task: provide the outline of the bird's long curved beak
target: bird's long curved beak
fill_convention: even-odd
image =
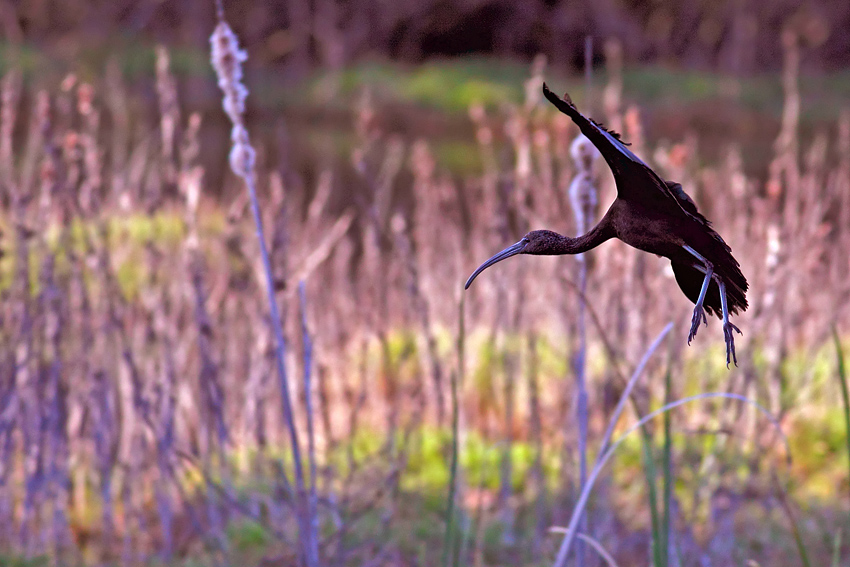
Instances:
[[[496,254],[479,266],[468,279],[465,285],[465,289],[468,289],[473,281],[482,271],[496,263],[505,259],[524,252],[525,248],[528,243],[528,239],[524,238],[523,239],[509,247]]]

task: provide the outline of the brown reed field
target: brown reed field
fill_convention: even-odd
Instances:
[[[786,37],[779,131],[760,134],[767,159],[753,164],[755,150],[727,136],[719,145],[692,128],[670,141],[646,136],[647,118],[623,88],[623,69],[615,43],[589,97],[581,78],[563,76],[539,58],[525,74],[521,101],[475,105],[452,117],[470,133],[468,145],[438,147],[427,129],[414,137],[393,131],[392,112],[361,87],[341,114],[351,124],[344,144],[318,142],[325,152],[304,166],[302,132],[259,112],[245,118],[255,163],[251,167],[269,260],[265,266],[244,180],[227,170],[227,129],[220,107],[186,105],[166,48],[157,49],[153,86],[128,82],[114,63],[92,78],[71,73],[58,82],[27,80],[17,68],[6,69],[0,83],[0,295],[0,565],[552,565],[581,495],[580,460],[590,469],[607,446],[616,449],[588,492],[577,565],[844,565],[850,556],[850,511],[841,347],[850,331],[850,106],[806,136],[801,135],[800,48],[791,33]],[[678,290],[668,262],[613,241],[580,258],[518,258],[490,269],[465,293],[462,283],[479,263],[535,227],[573,235],[614,199],[613,179],[602,161],[585,173],[594,193],[567,193],[579,169],[569,155],[577,128],[541,100],[542,79],[569,83],[578,103],[618,132],[666,178],[679,180],[730,245],[751,285],[748,311],[737,318],[739,367],[726,369],[720,322],[711,320],[689,348],[685,341],[692,308]],[[613,446],[604,435],[614,415],[614,439],[651,412],[679,398],[716,392],[728,397],[697,399],[660,415]],[[316,100],[340,87],[325,78],[313,84]],[[477,165],[459,172],[448,165],[465,158]]]

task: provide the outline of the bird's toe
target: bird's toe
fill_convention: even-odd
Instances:
[[[730,363],[732,363],[737,367],[738,366],[737,361],[735,348],[733,330],[741,334],[743,333],[734,325],[728,322],[723,325],[726,347],[727,369]]]
[[[689,333],[688,338],[688,345],[695,337],[699,328],[700,322],[702,322],[707,325],[707,320],[704,309],[700,306],[697,306],[694,311],[692,318],[692,322]]]

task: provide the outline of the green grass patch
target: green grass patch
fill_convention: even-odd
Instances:
[[[471,59],[456,61],[452,60],[430,63],[415,68],[399,86],[399,92],[403,98],[417,104],[454,112],[466,112],[471,105],[476,104],[491,108],[507,103],[519,104],[522,100],[522,87],[528,72],[526,67],[486,60]]]
[[[51,564],[49,557],[45,555],[39,555],[29,558],[7,554],[0,554],[0,567],[45,567]]]
[[[125,299],[135,298],[141,288],[147,284],[150,275],[145,256],[145,248],[150,245],[164,251],[177,250],[186,239],[187,229],[182,215],[172,211],[161,211],[153,215],[134,213],[113,216],[103,220],[92,221],[75,218],[67,228],[52,224],[45,228],[44,241],[47,246],[29,245],[29,261],[30,291],[35,296],[41,289],[41,273],[46,251],[54,255],[56,276],[70,273],[70,263],[72,255],[78,259],[87,257],[92,250],[98,253],[103,246],[107,247],[115,272],[116,281]],[[0,260],[0,290],[10,289],[17,274],[17,239],[8,219],[0,219],[0,226],[6,236],[3,240],[3,256]],[[199,220],[199,230],[202,243],[215,242],[225,229],[224,213],[206,211]],[[85,271],[84,276],[88,284],[95,285],[95,279],[90,271]]]
[[[335,73],[320,72],[309,81],[310,87],[301,94],[321,99],[329,87],[336,87],[340,95],[348,97],[369,88],[377,100],[398,103],[407,103],[448,112],[466,112],[471,104],[479,104],[492,109],[506,103],[520,103],[523,96],[523,84],[528,75],[529,66],[520,62],[471,57],[433,61],[416,67],[387,62],[367,62],[351,66]]]

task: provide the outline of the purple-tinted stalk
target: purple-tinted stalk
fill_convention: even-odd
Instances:
[[[252,213],[254,218],[265,279],[271,321],[276,343],[276,362],[279,378],[284,417],[289,433],[295,473],[299,514],[299,528],[302,559],[307,567],[316,567],[319,562],[316,542],[312,541],[311,520],[305,492],[305,482],[299,441],[290,397],[288,377],[285,366],[285,352],[286,346],[281,318],[276,300],[274,274],[265,237],[256,186],[255,151],[251,144],[243,118],[247,89],[242,83],[241,63],[247,58],[247,54],[239,48],[237,37],[225,20],[223,6],[220,0],[216,2],[218,23],[211,37],[211,63],[217,74],[219,87],[224,91],[223,106],[233,125],[231,137],[233,144],[229,159],[232,170],[244,180],[250,199]]]

